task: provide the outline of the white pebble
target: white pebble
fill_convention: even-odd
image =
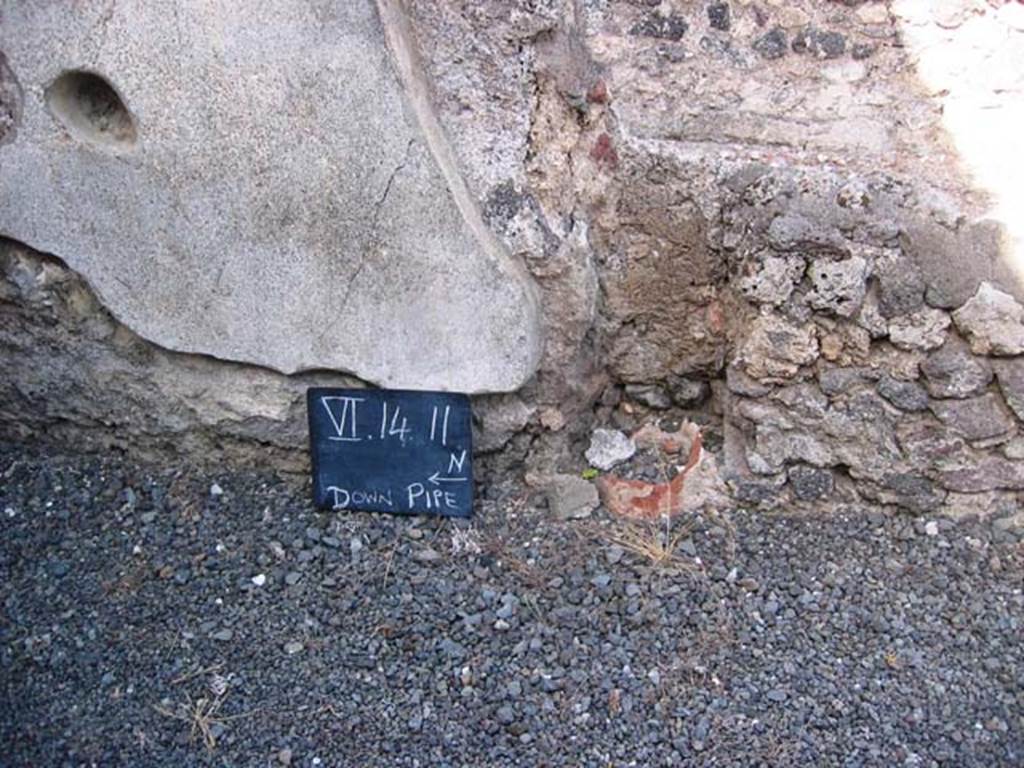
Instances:
[[[261,573],[251,578],[252,583],[259,588],[265,584],[267,579],[266,575]]]
[[[933,537],[938,535],[939,531],[938,523],[935,521],[930,521],[925,524],[924,530],[927,536]]]
[[[211,496],[216,497],[223,495],[224,491],[215,481],[213,484],[211,484],[209,492]]]

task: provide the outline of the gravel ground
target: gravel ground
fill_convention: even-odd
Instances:
[[[115,459],[56,457],[9,445],[0,447],[0,597],[0,766],[661,766],[1024,766],[1024,545],[997,522],[917,520],[876,510],[841,510],[824,520],[736,512],[676,525],[667,549],[653,530],[630,528],[604,518],[563,523],[551,521],[532,495],[493,483],[474,523],[318,513],[310,508],[308,486],[262,473],[203,473],[140,467]]]

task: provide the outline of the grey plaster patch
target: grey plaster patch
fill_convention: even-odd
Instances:
[[[933,306],[949,309],[954,309],[968,300],[983,281],[991,281],[1018,297],[1024,296],[1024,288],[1003,254],[1009,249],[1004,243],[1005,235],[1002,225],[994,220],[983,220],[964,224],[955,232],[929,221],[912,219],[906,223],[900,240],[903,248],[918,266],[927,287],[926,300]]]
[[[253,363],[288,373],[313,369],[345,370],[382,385],[488,392],[516,389],[533,374],[541,352],[534,284],[488,233],[423,105],[422,83],[406,81],[414,57],[402,30],[388,29],[369,0],[323,8],[275,0],[247,7],[217,1],[184,15],[175,2],[113,7],[15,4],[4,10],[0,47],[24,88],[25,102],[15,138],[0,145],[0,233],[58,255],[86,278],[112,313],[143,337],[170,349]]]

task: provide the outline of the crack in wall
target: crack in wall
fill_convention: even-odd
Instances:
[[[358,279],[366,267],[369,255],[369,251],[376,248],[380,241],[378,235],[380,214],[398,175],[410,162],[412,149],[416,140],[413,138],[408,141],[403,158],[394,168],[386,181],[383,191],[375,203],[371,217],[370,236],[360,252],[359,261],[349,280],[340,303],[341,308],[347,307],[349,299]],[[316,345],[319,346],[338,321],[337,317],[321,331],[316,340]]]
[[[518,281],[523,287],[524,309],[533,333],[524,340],[529,346],[530,369],[535,372],[539,366],[544,347],[540,290],[522,260],[511,257],[484,222],[476,199],[470,192],[459,168],[455,153],[447,139],[430,98],[430,90],[407,12],[401,0],[375,0],[386,42],[396,74],[419,127],[426,146],[437,165],[462,218],[484,255],[505,278]]]
[[[387,180],[383,191],[374,206],[374,211],[371,220],[371,230],[373,234],[373,239],[375,242],[378,226],[380,213],[384,203],[385,203],[397,176],[406,166],[410,159],[412,148],[415,143],[415,139],[410,139],[406,147],[403,159],[394,169]]]
[[[392,172],[386,182],[383,192],[375,204],[371,219],[370,236],[361,253],[359,262],[349,281],[341,302],[341,307],[347,307],[349,299],[357,281],[366,266],[371,250],[376,249],[380,241],[378,236],[379,220],[382,208],[390,193],[393,184],[397,176],[406,166],[409,162],[412,148],[415,143],[415,139],[410,139],[407,145],[404,157]],[[321,335],[318,342],[326,335],[327,330],[333,327],[333,322]]]

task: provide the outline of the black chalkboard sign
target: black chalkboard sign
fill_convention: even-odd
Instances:
[[[315,504],[320,508],[468,517],[472,515],[473,489],[471,415],[468,396],[462,394],[393,390],[310,388],[307,397]]]

